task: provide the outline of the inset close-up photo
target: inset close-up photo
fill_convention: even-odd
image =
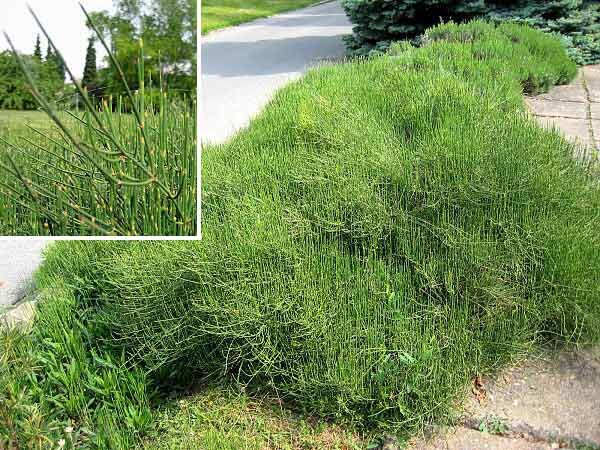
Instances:
[[[188,2],[182,7],[175,2],[155,1],[142,8],[138,2],[102,0],[79,3],[74,0],[54,2],[10,0],[3,3],[0,24],[5,33],[0,42],[0,230],[1,236],[194,236],[198,234],[197,138],[196,115],[196,6]]]

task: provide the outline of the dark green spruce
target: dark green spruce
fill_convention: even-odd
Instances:
[[[96,85],[98,79],[96,57],[95,42],[95,38],[90,38],[88,44],[86,55],[84,70],[82,81],[83,86],[88,89],[88,91],[92,90]]]
[[[42,59],[42,55],[41,46],[40,37],[41,36],[37,35],[36,40],[34,52],[34,57],[38,59],[40,62]]]

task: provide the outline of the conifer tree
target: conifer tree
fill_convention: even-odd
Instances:
[[[56,55],[54,55],[55,63],[56,63],[57,71],[59,77],[64,83],[66,72],[66,70],[64,65],[61,59]]]
[[[66,72],[64,65],[62,61],[58,55],[53,51],[52,47],[49,42],[46,55],[45,62],[54,65],[59,78],[62,81],[64,81]]]
[[[34,56],[40,61],[42,60],[42,55],[40,38],[39,33],[36,38],[35,48],[34,52]]]
[[[45,62],[51,61],[55,59],[55,56],[52,50],[52,47],[49,42],[48,44],[47,51],[45,60],[47,61]]]
[[[95,84],[97,80],[97,72],[96,57],[95,42],[94,38],[90,38],[87,49],[83,77],[82,82],[83,86],[91,90]]]

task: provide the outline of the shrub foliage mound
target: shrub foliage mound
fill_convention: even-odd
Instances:
[[[488,2],[477,0],[425,0],[421,1],[401,0],[390,1],[386,0],[343,0],[342,4],[350,20],[354,26],[353,30],[354,34],[348,42],[350,48],[364,52],[368,52],[373,49],[386,49],[393,41],[412,39],[422,34],[427,28],[439,24],[441,20],[461,22],[482,16],[489,9]]]
[[[451,23],[429,28],[424,35],[423,43],[425,47],[437,42],[464,44],[463,53],[460,60],[453,62],[445,52],[454,51],[454,47],[436,46],[416,52],[408,52],[406,56],[433,70],[441,58],[445,58],[444,66],[449,66],[455,73],[462,74],[470,79],[476,74],[477,84],[503,82],[512,82],[517,89],[503,88],[504,95],[518,97],[519,109],[521,105],[520,94],[521,89],[530,95],[545,92],[555,85],[563,84],[574,78],[577,73],[577,67],[567,56],[563,47],[557,39],[525,26],[510,23],[502,24],[496,26],[482,21],[473,21],[468,24],[457,24]],[[399,42],[392,45],[389,53],[397,56],[408,48],[405,43]],[[511,72],[507,77],[500,77],[495,73],[500,66]],[[467,62],[471,58],[475,61]]]
[[[561,35],[572,57],[580,64],[594,64],[600,62],[600,6],[595,1],[581,0],[557,0],[549,2],[545,0],[484,0],[457,1],[453,0],[425,0],[416,2],[411,0],[344,0],[343,5],[354,26],[354,34],[348,41],[350,49],[360,54],[366,54],[374,50],[385,50],[394,41],[410,39],[418,42],[423,32],[431,26],[448,21],[463,22],[476,18],[486,18],[502,23],[509,21],[529,25],[543,31]]]
[[[226,377],[254,387],[267,387],[306,411],[369,426],[409,429],[445,416],[474,373],[489,372],[547,339],[588,342],[600,338],[600,237],[596,231],[600,213],[600,194],[594,165],[571,158],[574,148],[555,132],[541,129],[524,110],[521,87],[537,90],[573,76],[574,66],[552,38],[512,25],[501,32],[486,24],[432,29],[426,47],[396,49],[398,54],[318,69],[280,91],[262,114],[228,144],[204,151],[204,239],[200,242],[58,242],[48,254],[38,285],[52,285],[54,278],[68,278],[81,309],[92,312],[88,327],[104,342],[126,350],[130,363],[145,369],[153,380],[166,374]],[[520,39],[494,40],[485,36],[512,31]],[[466,44],[452,36],[471,36]]]

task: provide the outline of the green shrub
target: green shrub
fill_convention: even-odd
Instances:
[[[49,253],[40,277],[67,277],[82,308],[94,307],[97,330],[157,380],[166,374],[188,380],[211,375],[248,384],[251,388],[266,387],[308,412],[368,426],[408,429],[445,417],[475,374],[490,372],[546,340],[587,342],[600,340],[600,236],[597,231],[600,203],[597,166],[571,158],[575,148],[557,133],[540,128],[525,110],[521,96],[522,82],[540,89],[573,73],[561,60],[536,51],[531,35],[520,28],[506,27],[507,36],[516,36],[514,54],[492,40],[464,43],[437,39],[446,31],[449,39],[463,28],[433,29],[425,48],[402,48],[397,57],[386,56],[313,70],[303,79],[281,90],[260,116],[229,143],[204,150],[203,242],[79,242],[57,243]],[[476,22],[471,29],[489,33],[490,27]]]
[[[567,46],[570,57],[579,64],[600,64],[600,5],[593,1],[571,0],[549,1],[523,1],[512,7],[499,7],[489,13],[487,18],[500,23],[508,21],[525,24],[549,33],[557,33],[563,37],[563,42]]]
[[[21,69],[15,56],[8,51],[0,52],[0,109],[17,110],[34,110],[38,106],[27,84],[26,78]],[[56,67],[48,62],[41,62],[34,57],[24,55],[22,58],[38,84],[41,92],[46,98],[54,99],[63,87],[64,82],[58,78]]]
[[[486,66],[492,70],[477,68],[478,71],[486,71],[486,77],[494,79],[493,68],[500,66],[507,70],[512,72],[512,78],[519,82],[525,92],[532,94],[544,92],[554,85],[567,83],[576,76],[577,70],[576,64],[566,55],[564,47],[555,37],[541,33],[527,26],[509,23],[494,25],[481,21],[473,21],[466,24],[457,24],[451,23],[435,26],[425,32],[422,45],[426,46],[433,42],[442,41],[465,44],[474,60],[483,60]]]

